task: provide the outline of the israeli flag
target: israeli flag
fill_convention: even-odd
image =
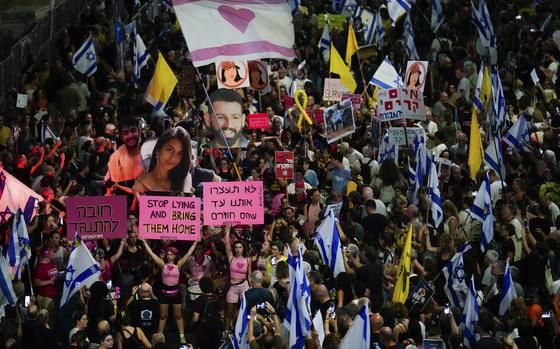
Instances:
[[[41,140],[43,143],[48,139],[56,139],[58,138],[54,132],[51,129],[46,122],[42,121],[41,122],[41,132],[40,137],[41,135]]]
[[[419,201],[418,196],[418,192],[424,183],[424,179],[430,174],[428,172],[431,167],[430,161],[430,157],[426,148],[425,139],[416,135],[413,145],[413,151],[416,156],[416,169],[412,175],[412,169],[409,170],[409,179],[414,181],[408,193],[408,197],[411,202],[416,205]]]
[[[290,250],[288,258],[288,264],[290,272],[290,285],[292,285],[286,307],[284,320],[283,324],[289,332],[289,349],[303,349],[305,346],[305,340],[308,336],[310,332],[311,322],[310,312],[311,292],[309,283],[303,269],[302,245],[298,246],[298,256],[293,256]]]
[[[474,283],[474,276],[471,276],[468,291],[466,302],[463,311],[461,325],[463,329],[463,344],[468,348],[472,347],[478,341],[479,337],[476,333],[476,326],[478,322],[479,318],[479,313],[477,299],[477,294]]]
[[[339,349],[370,349],[371,333],[370,320],[367,300],[366,303],[361,307],[359,312],[354,319],[351,325],[339,346]]]
[[[441,197],[439,187],[439,181],[437,169],[434,159],[432,159],[428,187],[428,191],[431,198],[432,203],[431,204],[432,218],[434,222],[434,226],[437,228],[442,224],[443,220],[443,211]]]
[[[24,266],[27,265],[31,257],[31,250],[28,232],[24,214],[20,208],[14,216],[10,242],[8,250],[9,262],[10,267],[13,269],[16,280],[21,279],[21,272]]]
[[[490,169],[494,170],[495,173],[500,176],[502,180],[505,180],[506,173],[506,169],[503,160],[503,156],[502,147],[499,138],[493,137],[484,152],[484,156],[483,158],[485,166]]]
[[[401,77],[399,75],[387,56],[386,56],[372,77],[369,83],[382,89],[401,88],[405,87]]]
[[[493,113],[492,128],[492,133],[495,135],[499,135],[506,126],[507,115],[506,110],[505,100],[504,93],[501,81],[499,74],[498,68],[495,66],[490,69],[490,75],[493,95],[492,98],[492,109]]]
[[[445,280],[444,290],[450,302],[453,306],[463,308],[465,299],[468,289],[465,278],[465,272],[463,258],[463,254],[471,249],[471,245],[467,243],[460,247],[458,251],[446,264],[443,270]]]
[[[325,24],[322,35],[321,37],[318,45],[319,49],[323,56],[323,59],[325,63],[329,62],[330,56],[330,48],[331,44],[328,18],[329,17],[325,16]]]
[[[406,55],[409,60],[418,60],[419,58],[415,45],[414,38],[415,40],[414,31],[410,13],[409,11],[405,19],[404,25],[403,36],[403,40],[406,44]]]
[[[431,28],[434,33],[436,33],[439,28],[443,23],[445,19],[444,16],[443,9],[440,0],[432,0]]]
[[[14,217],[14,220],[11,232],[10,233],[8,245],[8,254],[7,252],[8,264],[12,271],[16,269],[19,265],[20,259],[20,252],[19,254],[20,249],[18,231],[16,226],[17,218],[18,217]]]
[[[385,34],[385,29],[383,25],[383,20],[378,10],[375,15],[374,24],[373,37],[373,41],[377,47],[377,48],[381,49],[383,42],[383,41]]]
[[[144,43],[139,34],[136,34],[135,37],[133,49],[133,55],[134,77],[134,83],[137,88],[140,80],[142,68],[147,65],[148,60],[150,56]]]
[[[478,10],[471,1],[471,20],[477,29],[479,34],[480,39],[484,47],[489,47],[496,48],[496,38],[494,30],[488,10],[486,4],[485,0],[480,0]]]
[[[330,267],[335,277],[340,273],[346,271],[344,265],[340,239],[335,215],[331,208],[318,228],[317,233],[315,238],[315,242],[323,261],[326,265]]]
[[[509,257],[506,262],[505,274],[503,284],[502,295],[502,299],[499,306],[499,315],[502,316],[505,314],[510,307],[513,300],[517,299],[517,296],[512,278],[510,269],[509,264]]]
[[[529,143],[530,141],[529,132],[527,126],[527,122],[524,116],[520,115],[516,123],[509,129],[507,133],[502,139],[504,141],[516,151],[522,153],[529,151],[530,147]]]
[[[96,54],[93,40],[91,34],[83,44],[74,55],[72,60],[73,66],[76,70],[85,75],[89,77],[95,73],[97,69],[96,58]]]
[[[493,218],[491,189],[489,176],[487,172],[484,177],[484,181],[481,185],[473,203],[470,209],[472,216],[483,223],[481,241],[481,249],[483,253],[488,249],[489,244],[493,239],[494,233],[493,226],[494,216]]]
[[[357,5],[357,4],[356,0],[331,0],[332,10],[337,13],[339,14],[343,14],[350,15],[354,12],[354,10]]]
[[[99,280],[100,274],[100,268],[98,262],[94,260],[90,252],[77,233],[76,233],[71,253],[69,257],[67,270],[65,276],[62,297],[61,296],[60,307],[62,308],[70,298],[84,286],[90,285]]]
[[[484,74],[484,64],[481,64],[475,88],[475,95],[473,101],[476,107],[479,112],[484,111],[484,103],[481,99],[480,97],[482,86]]]
[[[4,315],[4,308],[6,304],[15,305],[17,300],[10,276],[8,262],[1,252],[0,254],[0,317]]]
[[[292,12],[292,16],[294,16],[295,17],[298,13],[299,4],[299,0],[288,0],[288,2],[290,6]]]
[[[247,304],[245,296],[245,292],[244,291],[240,298],[240,307],[239,311],[235,325],[232,341],[234,349],[249,349],[250,347],[248,339],[248,328],[249,322],[248,318],[250,309],[247,309]]]
[[[378,161],[381,165],[386,159],[390,158],[397,162],[398,160],[398,146],[395,142],[392,136],[386,131],[382,141],[380,144],[380,148],[378,154]]]
[[[375,25],[374,27],[375,21],[375,17],[374,13],[358,5],[355,10],[353,15],[354,19],[359,19],[362,25],[357,31],[359,33],[363,33],[364,41],[366,45],[371,45],[373,40]]]
[[[409,184],[414,185],[414,184],[416,181],[416,171],[411,167],[410,163],[410,159],[408,159],[408,174]]]
[[[387,8],[392,25],[395,26],[395,23],[405,14],[410,10],[412,6],[415,1],[413,0],[387,0]]]

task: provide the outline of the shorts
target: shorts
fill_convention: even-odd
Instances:
[[[249,285],[247,281],[248,280],[246,280],[239,284],[233,284],[230,286],[228,291],[226,295],[226,302],[231,304],[235,304],[239,302],[240,296],[241,294],[249,289]]]
[[[160,304],[169,304],[173,305],[174,304],[182,304],[182,294],[179,288],[179,286],[177,286],[177,293],[174,295],[170,295],[163,292],[163,290],[160,290],[160,295],[159,300]]]

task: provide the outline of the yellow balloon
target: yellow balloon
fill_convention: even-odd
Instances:
[[[309,125],[313,125],[313,122],[305,110],[307,106],[308,97],[305,91],[300,89],[296,91],[294,97],[296,105],[299,111],[300,112],[299,117],[297,124],[298,129],[301,131],[302,123],[304,117],[305,119]],[[300,102],[300,96],[304,97],[303,98],[303,103]]]

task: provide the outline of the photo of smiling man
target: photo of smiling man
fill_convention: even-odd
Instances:
[[[209,108],[208,112],[204,114],[204,122],[209,131],[211,138],[208,145],[217,148],[225,148],[229,145],[230,148],[243,148],[247,147],[248,141],[242,132],[246,122],[246,117],[243,113],[243,101],[241,96],[233,90],[225,89],[218,89],[211,94],[210,98],[213,108]],[[224,137],[227,142],[227,146],[224,141]]]

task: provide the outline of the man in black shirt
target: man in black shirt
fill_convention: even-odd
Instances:
[[[261,271],[255,271],[251,273],[250,280],[250,284],[251,288],[245,292],[246,304],[246,308],[250,309],[258,304],[262,304],[268,301],[271,305],[276,306],[272,294],[269,290],[262,287],[263,279],[263,275]],[[259,314],[266,315],[266,313],[263,309],[259,309]],[[263,311],[263,313],[260,312]]]
[[[485,311],[481,311],[479,315],[479,320],[477,326],[480,338],[474,345],[471,349],[499,349],[503,348],[502,344],[494,338],[494,317],[491,312]]]
[[[396,336],[393,332],[393,330],[389,327],[383,327],[379,332],[379,339],[381,344],[381,348],[384,349],[404,349],[404,347],[401,343],[397,343],[396,340]]]
[[[362,222],[362,226],[364,231],[364,243],[365,243],[378,249],[379,245],[378,240],[379,236],[383,234],[387,225],[387,219],[383,214],[377,213],[376,208],[376,204],[374,200],[368,200],[364,203],[365,209],[366,207],[367,216],[363,218]]]
[[[159,316],[159,309],[160,303],[154,296],[151,285],[147,283],[143,283],[140,287],[136,286],[133,287],[131,295],[127,303],[129,312],[131,316],[132,325],[136,327],[141,327],[147,338],[151,338],[153,334],[157,331]]]
[[[41,337],[41,326],[38,320],[38,315],[39,309],[36,304],[30,304],[27,311],[28,320],[24,321],[22,325],[22,339],[23,349],[33,349],[38,348],[42,346]]]
[[[377,251],[370,246],[364,246],[359,254],[359,258],[354,258],[353,261],[356,268],[356,279],[364,284],[369,291],[369,298],[372,303],[372,307],[375,309],[382,309],[384,302],[384,275],[382,266],[377,261]]]

